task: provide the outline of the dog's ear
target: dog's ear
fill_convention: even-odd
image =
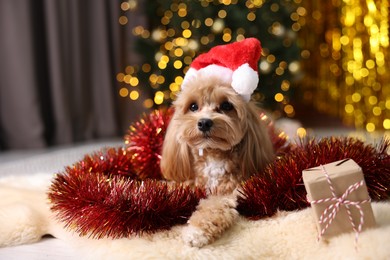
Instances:
[[[163,176],[168,180],[172,180],[177,182],[181,182],[193,179],[193,174],[191,162],[192,160],[192,155],[188,146],[185,142],[179,142],[180,134],[176,131],[179,129],[178,120],[176,120],[174,115],[170,122],[164,139],[162,151],[162,156],[160,165]]]
[[[261,120],[259,111],[254,103],[250,102],[247,105],[247,125],[248,123],[247,131],[241,143],[242,150],[240,152],[242,165],[243,175],[245,179],[255,174],[259,174],[266,166],[269,163],[274,159],[274,151],[272,143],[265,123]]]

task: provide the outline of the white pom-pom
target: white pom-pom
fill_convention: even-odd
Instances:
[[[259,80],[258,73],[251,68],[247,62],[239,67],[233,72],[232,79],[232,86],[234,90],[244,98],[244,100],[249,101],[250,97],[253,92],[257,87]]]

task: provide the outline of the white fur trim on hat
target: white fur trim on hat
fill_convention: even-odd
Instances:
[[[183,90],[186,86],[188,81],[190,81],[190,80],[198,75],[200,75],[208,77],[213,77],[217,76],[221,81],[222,82],[226,84],[230,84],[232,83],[232,79],[233,71],[225,67],[220,66],[218,65],[212,64],[201,69],[197,70],[193,68],[190,68],[187,72],[185,76],[182,84],[181,87]]]
[[[251,68],[247,62],[239,67],[233,72],[232,79],[232,86],[235,91],[243,97],[245,101],[249,101],[252,93],[257,87],[259,80],[258,73]]]
[[[181,85],[181,89],[184,90],[187,85],[188,81],[192,78],[196,76],[197,72],[197,70],[193,68],[190,67],[188,71],[186,73],[184,77],[183,81]]]

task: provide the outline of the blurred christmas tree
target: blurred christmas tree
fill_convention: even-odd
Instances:
[[[261,40],[263,48],[263,54],[259,65],[260,75],[259,87],[254,96],[263,106],[274,111],[277,116],[284,114],[288,116],[295,116],[294,108],[290,102],[290,98],[293,93],[292,82],[300,73],[299,59],[301,54],[296,41],[297,33],[302,25],[302,19],[305,14],[305,10],[298,7],[300,0],[249,0],[245,1],[231,0],[193,0],[189,1],[161,0],[139,1],[132,0],[122,3],[122,10],[129,10],[128,16],[142,4],[147,15],[149,26],[135,26],[132,33],[138,37],[136,49],[144,58],[144,63],[140,66],[129,64],[124,72],[117,74],[117,80],[123,82],[124,86],[120,91],[120,96],[129,96],[133,100],[142,99],[145,107],[149,108],[170,103],[178,92],[184,75],[193,59],[201,53],[208,51],[213,46],[241,40],[250,37],[255,37]],[[139,95],[142,91],[146,96]]]

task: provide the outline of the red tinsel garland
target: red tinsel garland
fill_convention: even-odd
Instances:
[[[156,180],[137,181],[119,176],[108,176],[102,173],[82,172],[72,169],[67,175],[61,174],[56,177],[51,187],[49,197],[53,204],[52,208],[60,219],[66,223],[66,227],[71,228],[81,235],[87,235],[94,238],[110,237],[115,238],[128,237],[133,234],[140,234],[144,232],[154,232],[168,229],[177,224],[184,224],[195,209],[200,199],[206,197],[202,189],[195,189],[178,184],[169,184]]]
[[[60,220],[80,234],[98,238],[107,236],[112,238],[127,237],[131,235],[168,229],[174,225],[185,223],[195,209],[200,199],[206,197],[203,189],[194,189],[178,184],[168,184],[163,181],[159,166],[161,149],[166,129],[173,110],[159,110],[147,115],[130,127],[129,134],[125,136],[126,148],[109,148],[87,156],[83,159],[56,176],[48,194],[54,210]],[[237,209],[242,215],[255,219],[273,215],[278,210],[294,210],[307,207],[306,192],[302,182],[302,170],[341,159],[350,158],[356,161],[363,169],[368,189],[373,200],[389,199],[390,169],[389,140],[383,140],[377,148],[353,138],[325,138],[321,140],[311,139],[295,145],[287,144],[285,136],[276,130],[267,118],[261,115],[267,124],[278,158],[261,173],[242,184],[242,196],[239,200]]]
[[[172,109],[156,110],[148,115],[144,115],[140,121],[136,122],[129,127],[128,133],[125,137],[126,150],[131,153],[131,157],[132,167],[137,174],[141,179],[148,178],[161,179],[162,177],[160,169],[160,159],[163,141],[167,127],[173,113]]]

